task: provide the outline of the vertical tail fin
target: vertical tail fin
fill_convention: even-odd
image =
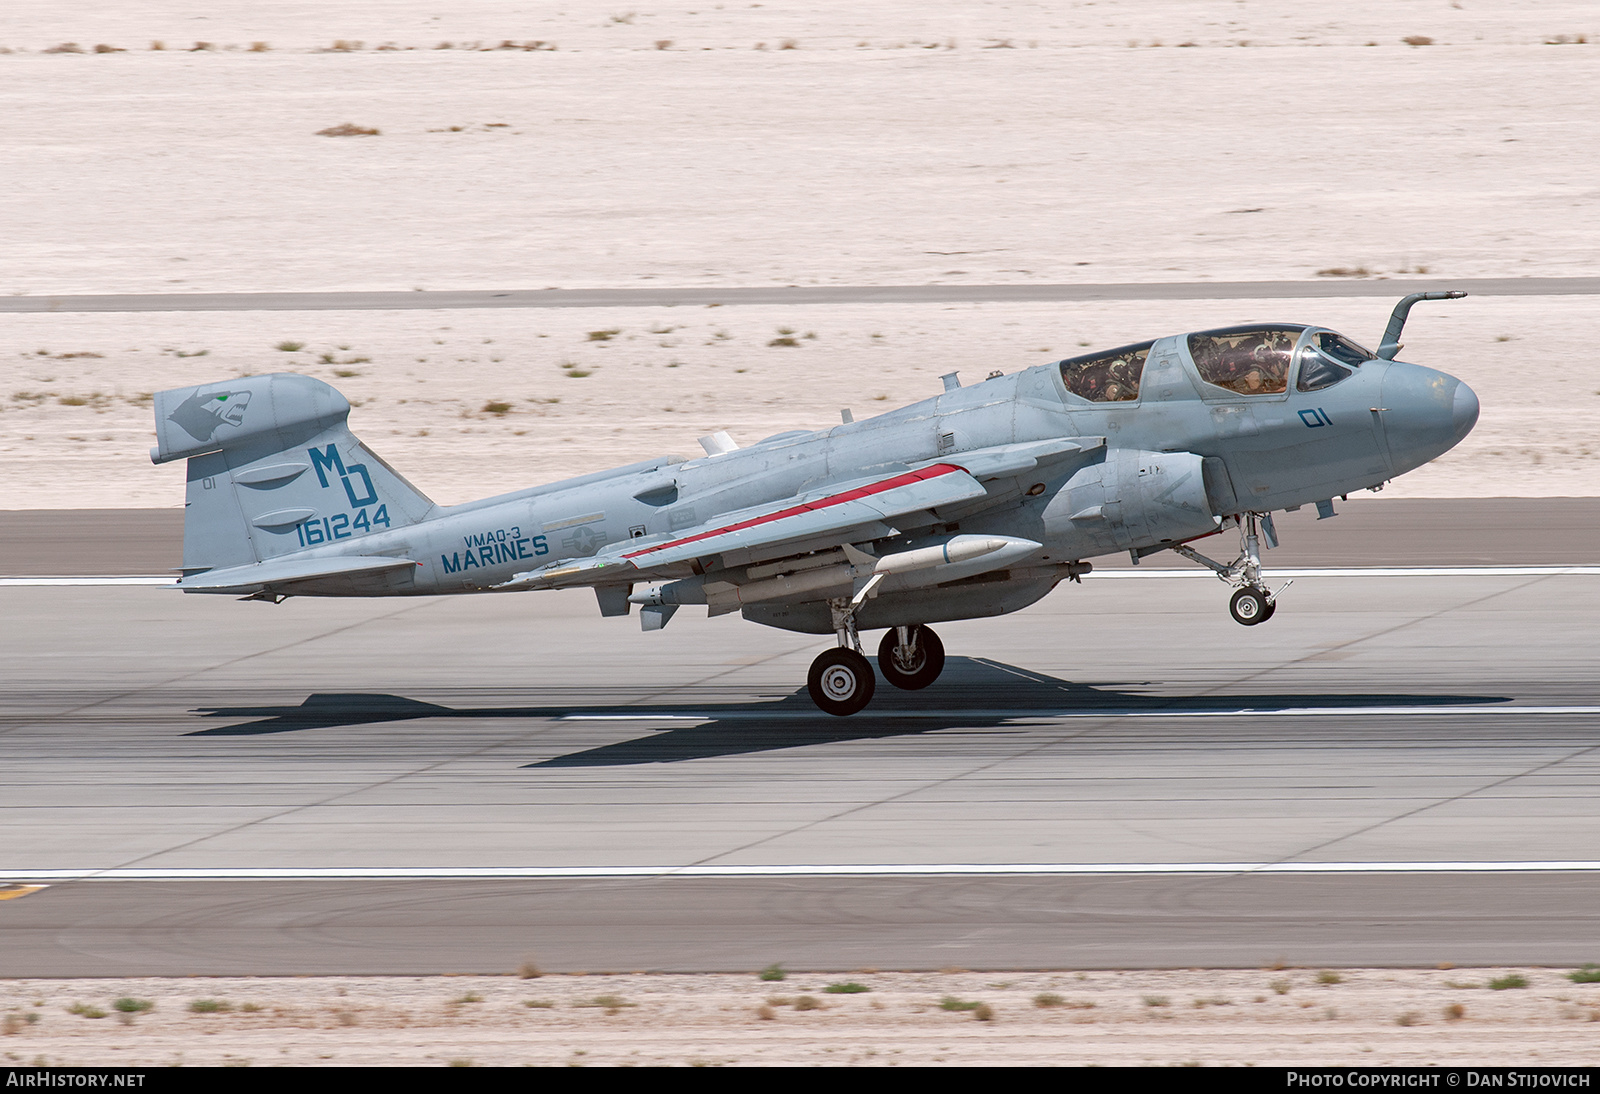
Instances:
[[[273,374],[156,393],[154,403],[158,444],[150,453],[155,464],[188,458],[183,568],[186,573],[255,563],[300,550],[418,523],[433,509],[433,503],[359,441],[346,427],[350,404],[337,390],[319,380],[295,374]]]

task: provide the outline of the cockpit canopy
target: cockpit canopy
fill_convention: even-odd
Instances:
[[[1104,352],[1063,360],[1059,365],[1063,381],[1069,392],[1092,402],[1120,402],[1137,400],[1144,366],[1154,341],[1149,341]]]
[[[1211,386],[1244,396],[1284,395],[1296,365],[1296,391],[1304,392],[1323,390],[1347,378],[1363,363],[1377,358],[1373,353],[1335,331],[1293,324],[1253,324],[1199,332],[1187,335],[1187,344],[1200,379]],[[1138,401],[1143,371],[1154,340],[1059,361],[1060,374],[1068,392],[1092,403],[1117,403]]]
[[[1188,348],[1203,382],[1243,395],[1281,394],[1287,391],[1290,369],[1296,360],[1296,347],[1299,343],[1297,391],[1315,391],[1334,385],[1352,374],[1352,369],[1376,356],[1339,333],[1296,325],[1249,325],[1195,333],[1188,336]]]
[[[1204,382],[1243,395],[1279,394],[1287,391],[1288,377],[1294,349],[1305,328],[1301,326],[1242,326],[1195,333],[1188,336],[1188,346],[1200,377]]]

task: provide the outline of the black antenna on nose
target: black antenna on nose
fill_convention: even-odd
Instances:
[[[1410,294],[1402,298],[1394,308],[1376,354],[1378,358],[1392,361],[1401,347],[1399,340],[1411,308],[1417,301],[1428,300],[1457,299],[1468,295],[1464,290],[1424,292]]]

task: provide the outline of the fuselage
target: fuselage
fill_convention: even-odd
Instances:
[[[821,430],[781,434],[744,448],[689,460],[669,457],[432,512],[420,523],[308,549],[303,555],[404,554],[419,564],[401,588],[386,580],[373,593],[449,594],[489,590],[514,575],[632,538],[651,539],[737,511],[855,479],[940,459],[960,466],[963,453],[1002,445],[1067,437],[1091,439],[1080,456],[987,484],[988,496],[896,525],[901,546],[956,532],[1022,537],[1042,544],[1035,558],[1007,570],[1019,594],[1036,600],[1061,577],[1049,568],[1117,551],[1157,548],[1208,534],[1231,514],[1291,509],[1380,485],[1433,459],[1459,442],[1477,420],[1478,400],[1462,381],[1431,369],[1338,350],[1353,344],[1321,328],[1281,325],[1270,329],[1290,364],[1278,377],[1232,372],[1221,385],[1205,334],[1172,336],[1135,346],[1140,366],[1128,388],[1103,369],[1087,382],[1084,366],[1062,361],[984,380],[882,415]],[[803,620],[745,612],[759,621],[816,630],[815,613]],[[878,609],[884,625],[897,625],[891,596]],[[1012,611],[991,589],[972,594]],[[977,614],[969,603],[942,618]],[[1314,352],[1318,343],[1334,348],[1332,357]]]

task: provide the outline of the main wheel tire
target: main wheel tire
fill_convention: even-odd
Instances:
[[[875,687],[875,678],[870,664],[865,657],[851,649],[836,648],[819,655],[812,664],[808,679],[808,690],[814,702],[823,711],[834,716],[847,716],[859,712],[871,701]]]
[[[945,651],[939,638],[929,627],[918,625],[911,628],[911,638],[915,651],[910,663],[903,662],[899,655],[898,628],[891,628],[883,637],[878,650],[878,668],[888,683],[900,689],[917,690],[927,687],[939,677],[945,664]]]
[[[1230,600],[1229,609],[1234,619],[1242,625],[1253,626],[1265,621],[1272,613],[1272,607],[1264,590],[1254,587],[1244,587],[1235,592]]]
[[[1263,623],[1271,619],[1275,613],[1276,605],[1276,601],[1268,601],[1266,609],[1259,621]]]

